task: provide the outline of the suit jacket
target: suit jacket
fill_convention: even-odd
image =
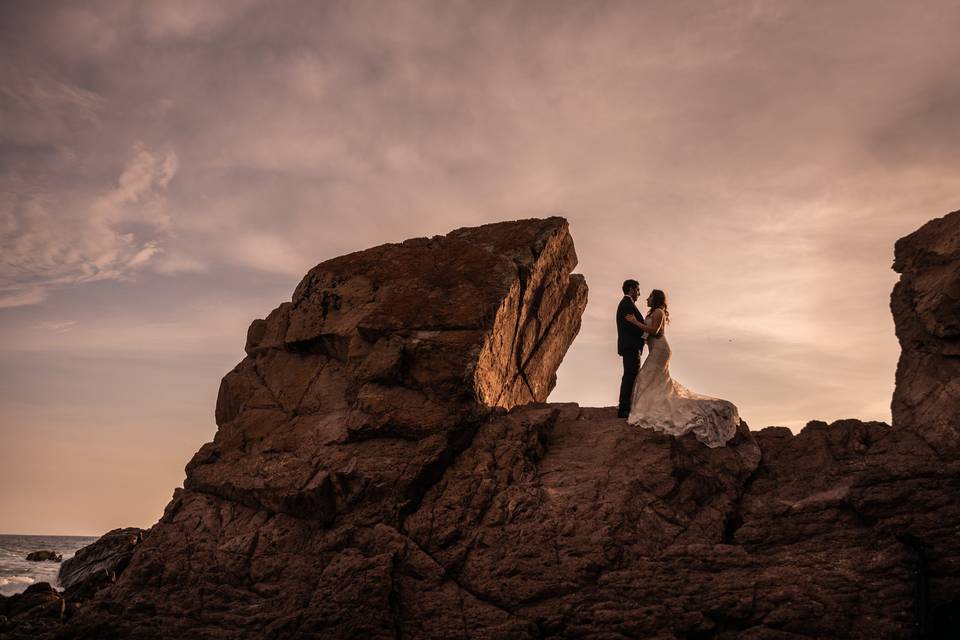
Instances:
[[[625,317],[633,313],[638,320],[642,321],[644,317],[637,308],[629,296],[625,295],[617,308],[616,319],[618,339],[617,344],[618,354],[622,356],[629,351],[641,351],[644,344],[644,331],[628,321]]]

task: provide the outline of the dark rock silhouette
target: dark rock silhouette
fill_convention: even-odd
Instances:
[[[71,601],[82,601],[90,598],[100,589],[114,582],[116,578],[126,567],[137,545],[142,542],[144,530],[132,527],[112,530],[93,543],[77,551],[75,555],[63,562],[58,575],[58,581],[65,597]]]
[[[960,421],[957,416],[960,405],[960,210],[933,220],[896,243],[894,269],[902,275],[893,292],[892,305],[897,334],[902,350],[897,370],[897,383],[893,398],[892,409],[894,426],[916,429],[941,454],[955,459],[960,454]]]
[[[960,216],[952,214],[897,243],[897,268],[904,274],[892,302],[902,348],[892,426],[858,421],[812,422],[798,435],[777,426],[752,433],[744,424],[727,448],[709,449],[690,436],[678,438],[630,427],[615,417],[615,409],[544,403],[559,362],[578,330],[586,295],[565,221],[556,218],[496,224],[385,246],[327,261],[309,272],[290,301],[250,327],[246,359],[224,378],[217,403],[218,435],[189,462],[186,481],[117,579],[83,604],[65,625],[51,618],[47,633],[72,638],[754,638],[758,639],[955,637],[960,587],[960,466],[954,452],[958,410],[953,369],[936,367],[951,362],[950,304],[960,280],[960,258],[944,239],[960,234]]]
[[[0,596],[0,633],[4,633],[3,637],[37,637],[53,630],[58,631],[61,624],[68,616],[68,606],[61,594],[48,583],[40,582],[28,586],[25,591],[8,597]]]
[[[50,550],[37,550],[39,551],[30,552],[26,557],[26,561],[44,562],[42,561],[62,562],[62,555]]]

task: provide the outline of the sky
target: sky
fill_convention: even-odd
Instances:
[[[615,405],[620,373],[613,316],[625,278],[668,292],[673,376],[688,388],[734,401],[751,428],[851,418],[889,421],[898,346],[889,309],[894,241],[930,219],[960,208],[960,46],[957,2],[795,1],[324,1],[7,2],[0,7],[0,533],[98,535],[117,526],[149,526],[158,519],[192,454],[215,434],[214,406],[220,378],[242,359],[246,327],[287,299],[309,267],[346,252],[494,221],[560,215],[568,218],[590,294],[582,328],[558,373],[559,382],[550,399],[592,406]]]

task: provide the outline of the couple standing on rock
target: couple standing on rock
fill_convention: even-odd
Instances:
[[[651,311],[644,317],[635,305],[640,293],[639,282],[629,279],[622,284],[624,296],[617,309],[618,354],[623,358],[623,374],[620,390],[618,416],[626,419],[629,424],[652,429],[675,436],[693,433],[697,439],[712,448],[722,446],[735,434],[740,421],[736,406],[728,401],[695,393],[671,378],[668,365],[672,352],[663,332],[669,319],[665,292],[653,289],[645,301]],[[640,359],[644,344],[648,346],[648,354],[641,367]]]

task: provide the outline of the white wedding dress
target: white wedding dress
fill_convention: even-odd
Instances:
[[[646,342],[649,352],[638,374],[633,388],[628,423],[676,436],[693,433],[699,441],[712,448],[721,447],[735,435],[740,420],[736,406],[729,401],[698,394],[686,388],[671,378],[669,368],[671,349],[661,329],[658,336],[649,335]],[[649,323],[649,313],[644,323]]]

